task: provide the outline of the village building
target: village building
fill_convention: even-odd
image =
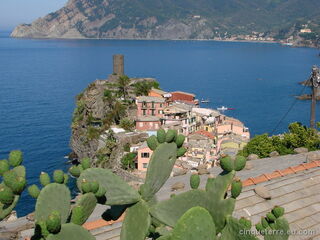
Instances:
[[[160,122],[160,118],[163,117],[163,111],[164,109],[167,105],[167,103],[163,97],[143,96],[141,96],[136,98],[137,111],[136,124],[136,129],[140,131],[154,131],[159,129],[161,124]]]
[[[165,98],[167,102],[170,102],[171,100],[170,101],[172,94],[159,89],[153,88],[149,91],[148,96],[153,97],[161,97]]]
[[[199,105],[199,100],[195,99],[195,95],[194,94],[180,91],[174,91],[176,92],[171,92],[171,101],[174,102],[180,102],[195,105]]]
[[[206,164],[210,167],[212,166],[216,159],[215,156],[216,156],[216,152],[215,137],[213,134],[206,131],[201,130],[191,134],[187,137],[187,143],[186,145],[188,150],[185,156],[186,157],[181,159],[183,160],[187,160],[185,161],[191,166],[195,168],[199,166],[199,165]]]
[[[182,134],[186,135],[186,136],[195,131],[196,129],[196,118],[195,114],[192,113],[192,106],[187,104],[181,103],[173,103],[173,104],[167,107],[163,110],[163,117],[161,120],[161,124],[165,126],[168,125],[174,124],[178,124],[181,126],[182,130]]]
[[[214,132],[215,130],[215,125],[218,118],[221,114],[220,112],[212,109],[207,108],[203,108],[195,107],[196,108],[192,108],[192,112],[196,115],[196,130],[204,130],[210,132]]]
[[[148,166],[151,156],[153,152],[147,145],[147,143],[145,142],[138,148],[137,152],[136,167],[139,171],[143,171],[143,172],[147,171]]]
[[[218,138],[220,138],[225,135],[230,134],[235,134],[245,138],[250,139],[250,133],[248,128],[244,126],[244,124],[239,120],[234,118],[228,117],[224,115],[220,115],[216,124],[216,133]]]

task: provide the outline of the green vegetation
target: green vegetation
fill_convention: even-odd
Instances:
[[[260,158],[269,157],[270,152],[277,151],[280,155],[293,154],[295,148],[304,147],[311,151],[315,150],[320,149],[320,137],[316,130],[304,126],[300,123],[296,123],[289,124],[288,130],[290,131],[279,136],[274,136],[270,137],[266,134],[258,135],[251,139],[250,141],[239,154],[246,157],[251,154],[257,154]]]
[[[21,165],[23,161],[23,156],[22,152],[18,150],[15,150],[10,152],[8,160],[0,160],[0,176],[2,176],[2,181],[0,184],[0,221],[7,217],[16,206],[19,200],[21,195],[25,188],[27,183],[26,180],[26,171],[25,167]]]
[[[98,128],[92,126],[88,126],[87,133],[87,139],[89,140],[98,139],[101,133],[101,130]]]
[[[155,81],[140,81],[142,82],[137,82],[137,83],[133,85],[136,96],[148,96],[149,91],[153,88],[159,89],[159,83]]]
[[[108,167],[109,161],[111,157],[113,150],[116,148],[117,144],[116,140],[114,136],[114,132],[111,130],[109,130],[106,134],[106,138],[105,145],[103,148],[99,149],[96,155],[97,159],[98,159],[96,163],[98,166],[103,167]]]
[[[121,161],[122,168],[126,170],[133,169],[135,168],[135,161],[134,161],[137,155],[137,153],[129,153],[125,154],[122,158]]]
[[[126,152],[130,152],[130,147],[131,147],[130,143],[126,143],[123,148],[124,151]]]
[[[119,96],[124,98],[125,101],[128,97],[128,92],[131,81],[129,77],[125,75],[124,76],[120,76],[118,79],[117,85],[118,89]]]
[[[119,126],[127,131],[132,131],[134,129],[135,125],[133,121],[127,118],[124,118],[120,120],[120,122]]]

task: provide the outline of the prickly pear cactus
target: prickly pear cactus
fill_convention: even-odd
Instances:
[[[289,232],[290,228],[288,222],[284,217],[283,219],[284,212],[284,208],[277,206],[275,206],[272,210],[271,212],[267,213],[266,217],[262,217],[261,222],[256,225],[256,229],[263,235],[265,240],[287,240],[289,237]]]
[[[143,240],[147,237],[148,233],[148,230],[151,223],[151,218],[149,214],[149,212],[148,205],[142,200],[141,200],[127,210],[126,215],[121,231],[121,239],[126,240]]]
[[[44,187],[41,191],[37,199],[35,210],[35,217],[36,221],[45,221],[52,212],[55,211],[59,212],[61,216],[61,222],[64,223],[67,221],[70,211],[70,207],[71,195],[69,190],[64,184],[51,183]]]
[[[15,150],[10,152],[9,156],[9,160],[0,160],[0,174],[2,177],[3,181],[0,185],[0,221],[7,217],[12,211],[16,206],[20,198],[21,193],[24,191],[26,184],[26,171],[24,166],[20,165],[23,160],[23,156],[22,152],[18,150]]]
[[[86,193],[80,197],[76,204],[72,210],[71,218],[71,222],[80,225],[84,224],[85,222],[90,216],[94,210],[96,206],[97,202],[97,200],[94,194],[92,193]]]
[[[171,173],[173,167],[176,161],[177,153],[177,145],[173,142],[171,143],[163,143],[158,146],[153,153],[149,163],[145,183],[140,187],[141,194],[143,199],[147,201],[151,199],[160,189],[168,179]]]
[[[119,176],[115,175],[112,171],[108,169],[94,168],[89,168],[83,171],[77,181],[77,185],[80,190],[83,180],[90,181],[94,181],[98,182],[99,186],[103,187],[106,191],[106,198],[107,200],[106,205],[119,205],[130,204],[138,202],[141,198],[138,192],[132,188],[123,180]]]
[[[201,207],[193,207],[186,212],[178,221],[168,239],[173,240],[195,240],[193,239],[202,240],[216,240],[216,235],[215,226],[211,216],[209,212],[205,209]]]
[[[91,240],[95,240],[95,239],[87,230],[80,226],[72,223],[68,223],[66,224],[62,224],[60,232],[56,234],[51,234],[45,239],[48,240]]]

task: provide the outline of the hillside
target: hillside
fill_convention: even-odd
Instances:
[[[290,35],[294,35],[307,25],[317,34],[319,30],[320,16],[320,1],[316,0],[199,0],[98,0],[69,0],[65,6],[59,10],[35,21],[31,24],[20,25],[12,32],[12,37],[51,38],[115,38],[138,39],[212,39],[216,38],[225,39],[234,36],[255,34],[260,33],[256,36],[265,37],[286,38]],[[316,38],[310,35],[306,38]]]

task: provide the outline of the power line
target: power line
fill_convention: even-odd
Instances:
[[[295,99],[291,105],[288,110],[283,116],[272,131],[271,134],[272,136],[274,133],[282,122],[287,116],[293,108],[298,100],[298,98],[295,98]],[[299,95],[299,96],[302,95],[307,86],[307,84],[305,84],[304,88],[302,90]]]

